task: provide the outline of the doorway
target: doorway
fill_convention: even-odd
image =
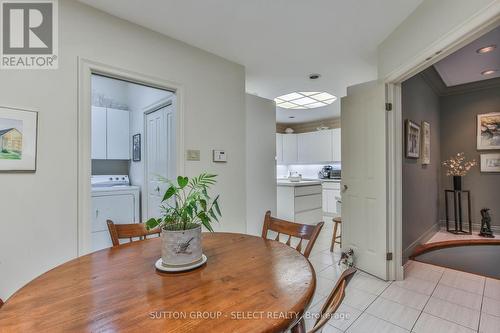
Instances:
[[[78,188],[78,254],[83,255],[98,249],[95,245],[99,240],[108,242],[106,220],[110,219],[117,223],[132,223],[143,222],[149,213],[148,195],[149,191],[147,167],[148,147],[146,122],[147,114],[155,111],[166,112],[164,129],[170,128],[167,151],[161,155],[165,170],[160,173],[167,179],[172,179],[178,173],[183,173],[184,167],[183,159],[178,156],[183,150],[183,135],[182,88],[178,84],[82,59],[80,59],[79,85]],[[95,91],[98,85],[106,80],[129,87],[121,90],[128,93],[128,105],[114,100]],[[103,198],[106,194],[113,198],[112,203],[102,205]],[[97,190],[89,180],[94,181],[92,176],[97,176]],[[115,216],[109,216],[114,206],[118,206]],[[127,204],[127,209],[118,208],[123,202]],[[92,236],[95,231],[101,232],[98,238]],[[123,212],[129,212],[132,216],[123,216]],[[99,198],[93,201],[96,192]],[[93,133],[94,129],[102,132]],[[102,105],[95,104],[100,101]]]

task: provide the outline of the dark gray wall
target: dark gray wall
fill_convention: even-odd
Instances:
[[[98,160],[92,159],[92,175],[129,175],[129,168],[130,160]]]
[[[500,112],[500,86],[497,87],[455,95],[441,97],[441,154],[442,161],[459,152],[464,152],[469,159],[475,158],[478,162],[478,166],[471,170],[469,174],[463,178],[463,188],[471,190],[472,215],[473,223],[481,223],[480,209],[486,207],[491,208],[492,225],[500,226],[500,174],[481,173],[479,165],[481,153],[500,153],[500,150],[476,151],[476,117],[479,113]],[[446,188],[452,188],[451,177],[446,176],[442,169],[442,186],[440,193]],[[440,216],[443,221],[445,217],[444,206],[444,195],[441,194]]]
[[[440,169],[440,119],[439,114],[440,104],[439,97],[426,82],[422,75],[417,75],[402,83],[402,97],[403,129],[405,120],[409,119],[419,124],[423,121],[429,122],[431,126],[431,160],[429,165],[422,165],[420,160],[403,158],[403,171],[402,175],[403,185],[403,224],[402,228],[404,259],[411,253],[413,248],[417,243],[426,241],[425,237],[430,237],[437,228],[439,221],[439,191]]]

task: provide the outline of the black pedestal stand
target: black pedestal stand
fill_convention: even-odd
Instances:
[[[471,208],[470,191],[468,190],[445,190],[445,199],[446,221],[446,230],[451,233],[456,234],[472,234]],[[463,230],[463,225],[462,202],[462,194],[467,194],[467,210],[468,222],[469,226],[468,231]],[[453,194],[453,200],[454,222],[454,229],[450,229],[450,225],[448,206],[449,208],[448,197],[449,192]]]

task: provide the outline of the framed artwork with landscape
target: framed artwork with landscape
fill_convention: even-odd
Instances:
[[[494,154],[481,154],[480,157],[481,164],[480,167],[481,172],[498,173],[500,172],[500,153],[496,153]]]
[[[0,107],[0,172],[17,171],[36,171],[37,126],[37,112],[4,107]]]
[[[481,114],[477,115],[477,150],[487,150],[500,149],[500,112]]]
[[[405,127],[405,147],[406,155],[405,153],[406,158],[418,159],[420,156],[421,128],[420,125],[410,120],[406,120]]]

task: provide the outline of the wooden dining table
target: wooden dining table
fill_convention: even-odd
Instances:
[[[154,264],[161,256],[161,238],[138,241],[99,251],[75,259],[59,266],[33,280],[14,294],[0,310],[0,332],[218,332],[282,332],[297,322],[312,300],[316,284],[314,271],[308,260],[293,248],[279,242],[242,234],[228,233],[204,233],[202,242],[204,254],[208,257],[207,263],[197,269],[180,273],[167,273],[156,270]]]

